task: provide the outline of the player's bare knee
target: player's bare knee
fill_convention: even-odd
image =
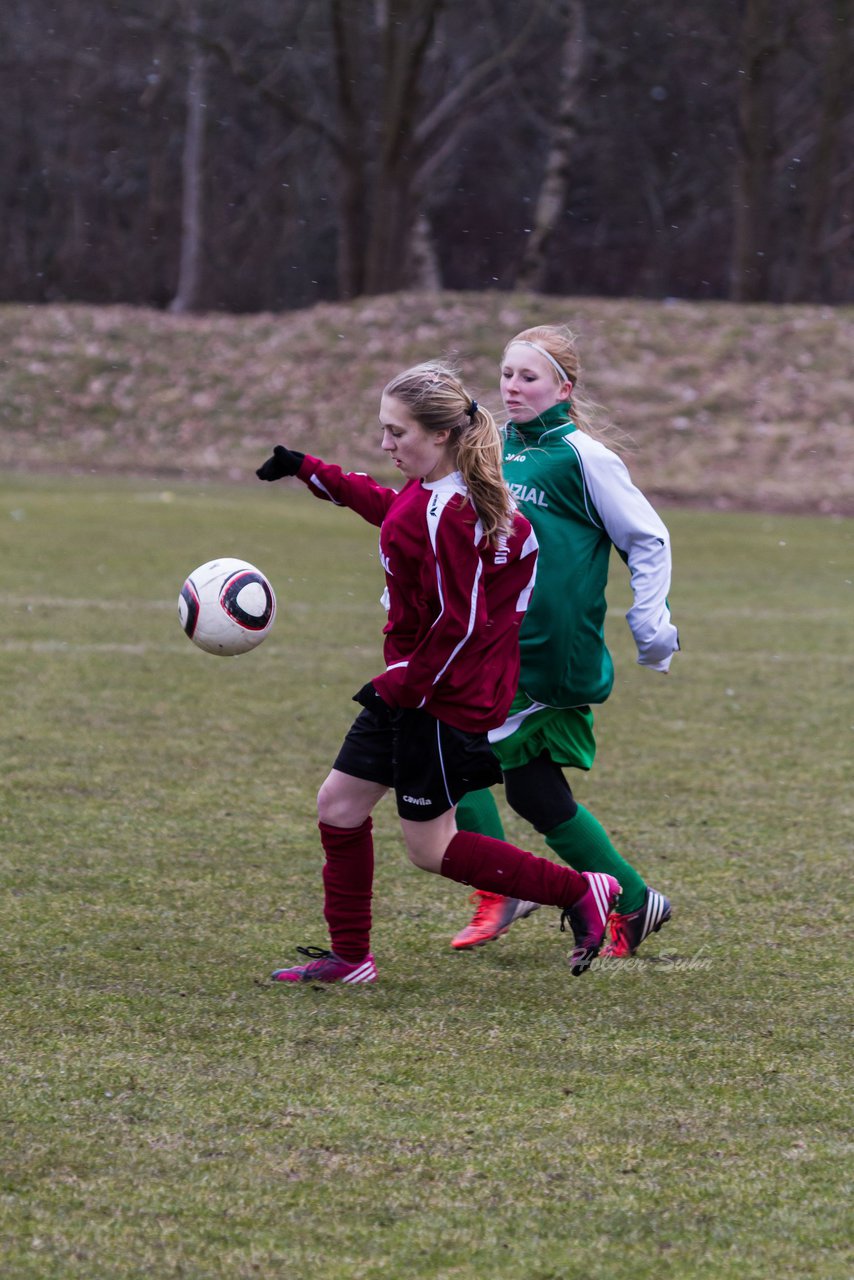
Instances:
[[[318,820],[326,825],[348,829],[360,826],[370,815],[374,807],[382,797],[387,789],[383,785],[363,780],[333,769],[321,785],[317,798]]]
[[[420,869],[427,870],[432,870],[432,863],[434,860],[431,855],[430,851],[417,844],[407,843],[407,854],[411,863]]]
[[[329,816],[334,806],[334,800],[331,794],[327,778],[321,786],[318,791],[316,799],[318,819],[323,822],[327,822],[334,826]]]
[[[359,816],[353,812],[353,806],[350,798],[337,784],[335,779],[327,778],[319,789],[317,797],[317,813],[319,821],[330,826],[345,828],[358,824]]]
[[[452,812],[433,822],[419,823],[402,820],[402,829],[408,856],[411,862],[420,869],[434,873],[440,873],[444,854],[455,831],[455,827]]]
[[[322,792],[318,794],[317,814],[318,821],[329,826],[348,829],[358,826],[365,820],[365,814],[360,807],[355,807],[345,798],[334,796],[324,796]]]

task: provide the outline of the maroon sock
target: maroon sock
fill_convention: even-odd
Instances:
[[[572,868],[522,850],[504,841],[473,833],[460,831],[452,838],[444,855],[441,870],[443,876],[476,888],[524,900],[563,907],[571,906],[588,891],[587,881]]]
[[[321,841],[326,857],[323,869],[323,879],[325,895],[324,914],[328,925],[332,951],[343,960],[353,963],[363,960],[370,951],[371,906],[374,858],[372,831],[372,820],[369,816],[361,826],[351,829],[338,828],[319,821]]]

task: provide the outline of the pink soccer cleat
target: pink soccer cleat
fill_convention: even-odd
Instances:
[[[648,887],[643,907],[629,914],[612,913],[610,919],[611,942],[602,949],[602,957],[619,958],[628,958],[635,954],[638,947],[652,932],[656,932],[671,919],[672,910],[670,902],[664,895]]]
[[[507,897],[483,890],[474,890],[469,899],[477,904],[471,922],[452,939],[451,946],[457,949],[466,949],[482,945],[506,933],[515,920],[526,917],[538,908],[538,903]]]
[[[340,982],[353,984],[362,983],[372,983],[376,980],[377,974],[373,956],[369,954],[361,961],[354,963],[343,960],[330,951],[315,947],[297,947],[297,952],[309,959],[309,963],[288,968],[278,969],[272,973],[271,980],[279,982]]]
[[[589,891],[561,914],[561,929],[565,931],[565,922],[568,921],[574,937],[575,945],[569,960],[572,976],[580,976],[588,969],[598,954],[604,940],[608,918],[622,890],[617,880],[606,873],[584,872],[583,877],[589,884]]]

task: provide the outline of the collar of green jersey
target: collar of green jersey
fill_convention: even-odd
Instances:
[[[542,442],[543,438],[553,432],[568,433],[577,429],[572,420],[572,412],[571,401],[567,400],[555,405],[528,422],[519,424],[510,419],[507,425],[509,431],[523,439],[529,444]]]

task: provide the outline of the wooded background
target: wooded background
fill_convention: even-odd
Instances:
[[[406,289],[529,289],[554,294],[839,303],[854,298],[854,122],[851,0],[654,0],[193,0],[7,0],[0,13],[0,84],[4,106],[0,168],[0,300],[123,302],[178,310],[276,311]]]

